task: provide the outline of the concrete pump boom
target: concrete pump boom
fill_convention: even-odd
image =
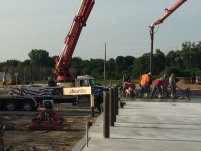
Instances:
[[[70,63],[75,48],[81,32],[83,27],[86,26],[86,22],[89,16],[95,2],[95,0],[82,0],[82,2],[79,10],[76,16],[75,17],[69,32],[66,37],[64,42],[64,46],[61,53],[59,57],[55,59],[55,69],[54,73],[55,73],[58,75],[57,80],[60,81],[72,81],[73,79],[69,71]]]
[[[156,21],[150,26],[149,25],[150,29],[151,45],[150,61],[150,72],[152,72],[152,66],[153,50],[153,45],[154,33],[154,29],[155,25],[157,25],[163,23],[164,20],[169,16],[178,8],[185,2],[188,0],[179,0],[169,9],[165,9],[165,14]]]
[[[154,22],[151,26],[157,25],[163,23],[164,20],[169,16],[178,8],[185,2],[188,0],[178,0],[178,2],[173,5],[170,9],[165,9],[165,14],[161,17],[155,22]]]

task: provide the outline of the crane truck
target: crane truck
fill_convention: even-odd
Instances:
[[[57,76],[56,85],[46,86],[22,85],[3,85],[0,89],[0,108],[6,110],[12,111],[17,110],[22,110],[29,111],[37,109],[38,104],[42,104],[44,100],[52,100],[56,103],[71,103],[75,104],[82,101],[86,101],[91,102],[91,107],[96,107],[100,112],[100,106],[102,102],[103,97],[103,91],[108,91],[108,88],[101,86],[95,85],[93,77],[87,75],[81,76],[77,76],[77,78],[73,78],[69,72],[70,64],[74,50],[78,40],[83,27],[86,26],[86,22],[94,5],[95,0],[82,0],[82,2],[79,10],[73,21],[72,25],[69,32],[66,37],[64,42],[64,46],[61,53],[58,58],[55,59],[55,70],[54,72]]]

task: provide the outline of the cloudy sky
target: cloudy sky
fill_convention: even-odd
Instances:
[[[99,58],[104,59],[104,54],[105,44],[106,42],[107,55],[107,59],[119,56],[127,56],[129,55],[137,57],[141,56],[142,54],[150,52],[150,43],[149,26],[165,13],[164,9],[172,7],[178,0],[95,0],[95,4],[87,22],[87,26],[83,28],[83,29],[74,52],[73,57],[81,57],[82,59]],[[63,43],[81,3],[81,0],[0,0],[0,56],[0,62],[12,59],[23,61],[29,59],[28,54],[32,49],[42,49],[48,51],[50,56],[59,55],[63,47]],[[155,27],[154,49],[160,49],[166,54],[171,50],[181,49],[182,42],[188,41],[198,43],[201,39],[201,8],[200,10],[201,0],[188,0],[180,7],[160,25]]]

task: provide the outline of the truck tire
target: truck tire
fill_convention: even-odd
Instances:
[[[8,100],[10,101],[5,101],[4,105],[4,109],[8,111],[14,111],[18,110],[18,102],[13,100]]]
[[[35,109],[35,105],[34,105],[33,101],[29,100],[26,100],[22,102],[22,110],[25,111],[33,111]]]
[[[1,101],[0,104],[0,112],[3,108],[3,105]]]

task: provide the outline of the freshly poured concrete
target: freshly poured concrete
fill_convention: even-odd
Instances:
[[[138,99],[134,98],[125,100],[127,104],[124,108],[119,108],[119,114],[117,115],[115,125],[112,127],[110,127],[110,138],[103,138],[103,122],[102,115],[98,118],[96,122],[89,130],[89,137],[88,148],[85,144],[85,138],[77,144],[73,151],[138,151],[201,151],[201,103],[193,103],[201,101],[199,98],[193,98],[188,101],[184,99],[168,100],[146,100]]]

